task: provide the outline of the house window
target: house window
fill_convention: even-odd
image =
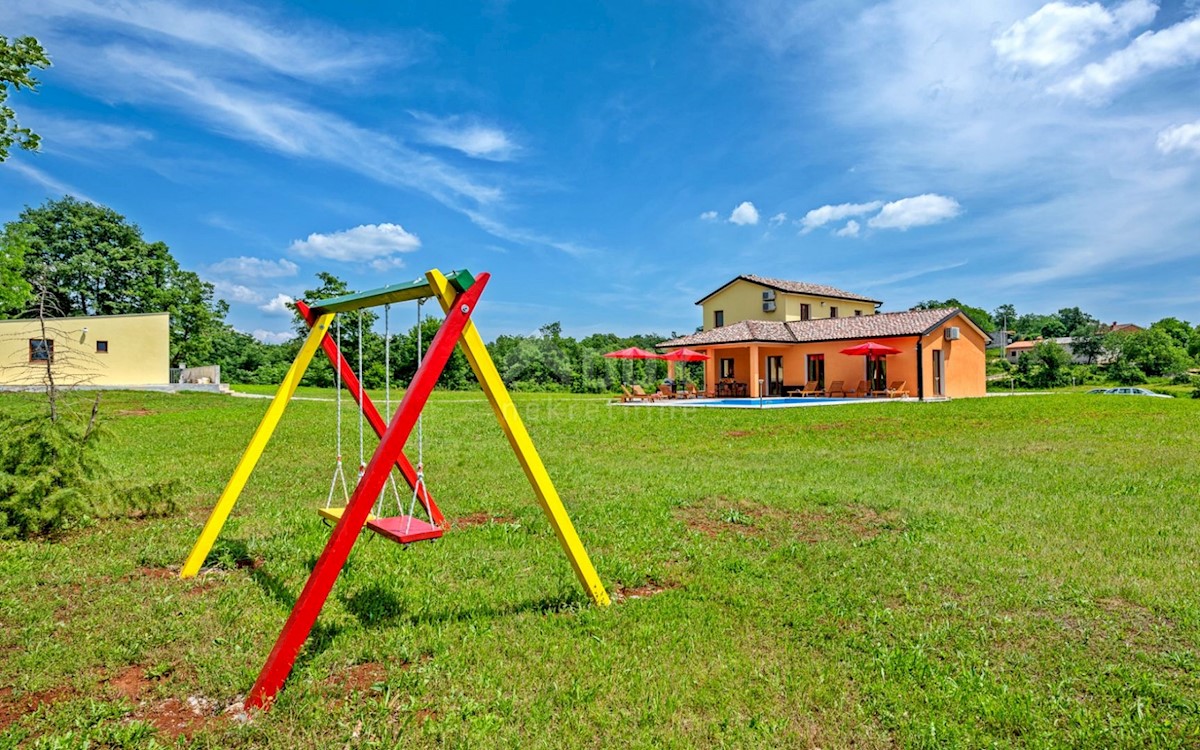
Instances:
[[[824,390],[825,382],[825,363],[823,354],[811,354],[807,356],[807,378],[808,382],[817,382],[820,388]]]
[[[54,341],[50,339],[29,339],[29,362],[46,362],[53,361],[54,347]]]
[[[108,346],[108,341],[104,340],[98,340],[96,343],[96,353],[106,353],[109,351]]]
[[[724,327],[724,314],[723,310],[715,310],[714,313],[714,327]]]
[[[858,309],[857,308],[854,312],[855,317],[861,317],[862,315],[862,311]]]
[[[800,320],[805,321],[810,320],[811,314],[810,305],[806,303],[802,303],[800,306]]]
[[[830,313],[830,318],[839,318],[839,312],[838,307],[834,306],[829,307]]]
[[[734,378],[734,358],[722,358],[720,361],[720,378]]]

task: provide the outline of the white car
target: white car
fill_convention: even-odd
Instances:
[[[1170,395],[1157,393],[1144,388],[1136,387],[1119,387],[1106,390],[1102,392],[1108,395],[1123,395],[1146,396],[1165,398],[1172,398]]]

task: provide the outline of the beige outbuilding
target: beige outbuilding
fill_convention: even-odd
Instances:
[[[169,360],[169,313],[156,313],[75,317],[46,319],[44,333],[41,321],[26,319],[0,321],[0,386],[36,386],[45,382],[47,361],[51,364],[56,383],[67,386],[130,386],[167,385],[170,379]]]

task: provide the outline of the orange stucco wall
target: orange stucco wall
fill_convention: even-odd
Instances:
[[[747,384],[752,397],[758,395],[757,378],[766,379],[766,356],[783,356],[783,383],[788,386],[800,386],[806,382],[808,354],[823,354],[825,358],[825,385],[841,379],[849,389],[868,377],[866,357],[843,355],[840,351],[872,340],[900,349],[902,353],[886,357],[886,382],[904,381],[907,394],[914,397],[918,395],[917,362],[917,336],[906,336],[791,345],[755,344],[757,367],[751,368],[751,344],[716,345],[696,348],[713,356],[706,364],[706,381],[711,389],[719,376],[719,359],[734,358],[734,379]],[[924,393],[927,398],[934,397],[933,370],[933,350],[943,350],[945,359],[945,397],[958,398],[985,395],[985,339],[959,315],[923,338],[923,365]],[[951,341],[945,339],[945,328],[956,325],[960,331],[960,339]]]

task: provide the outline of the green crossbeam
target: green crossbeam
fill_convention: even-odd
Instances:
[[[433,297],[436,293],[424,277],[410,282],[396,284],[356,293],[321,300],[311,303],[310,307],[315,314],[339,313],[400,302]],[[474,284],[474,277],[468,270],[451,271],[446,277],[457,292],[463,292]]]

